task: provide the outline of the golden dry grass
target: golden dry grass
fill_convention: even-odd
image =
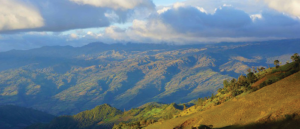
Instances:
[[[241,96],[236,99],[231,100],[223,104],[213,107],[210,109],[190,115],[176,118],[160,123],[156,123],[145,128],[150,129],[173,129],[174,127],[181,126],[184,128],[189,129],[194,126],[199,126],[200,124],[209,125],[213,125],[215,129],[232,125],[247,125],[253,123],[282,119],[286,114],[295,114],[295,113],[299,115],[300,111],[300,72],[299,72],[271,85],[265,87],[257,91],[247,95]]]

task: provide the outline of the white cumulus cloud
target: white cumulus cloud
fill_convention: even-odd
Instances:
[[[300,18],[300,0],[264,0],[268,5],[269,7],[282,12],[295,16],[299,18]]]
[[[30,6],[25,4],[26,3],[22,3],[15,0],[0,0],[0,31],[10,30],[27,29],[41,27],[44,25],[44,22],[42,17],[38,11]]]
[[[164,7],[162,8],[157,10],[157,13],[160,14],[161,14],[171,9],[171,7]]]

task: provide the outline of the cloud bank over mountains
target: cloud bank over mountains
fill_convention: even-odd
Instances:
[[[279,12],[269,11],[264,11],[259,14],[249,14],[242,10],[238,10],[233,7],[225,5],[216,9],[214,13],[210,13],[202,8],[183,4],[175,4],[173,7],[163,8],[157,11],[157,13],[145,20],[137,20],[133,21],[133,24],[129,29],[121,31],[112,31],[121,29],[117,27],[110,27],[108,32],[103,34],[120,41],[126,39],[141,42],[156,42],[154,43],[167,42],[176,44],[197,43],[218,42],[229,41],[227,42],[247,41],[251,41],[275,39],[294,38],[299,38],[300,29],[300,23],[299,19],[295,19]],[[115,36],[117,35],[123,35],[121,36]]]
[[[160,7],[156,7],[151,0],[47,0],[2,0],[0,3],[0,41],[1,51],[8,50],[14,48],[21,49],[20,44],[30,44],[25,49],[48,45],[65,45],[80,46],[91,42],[98,41],[108,43],[124,43],[128,42],[147,43],[162,43],[181,44],[198,43],[252,41],[294,38],[300,38],[300,1],[296,0],[188,0],[168,6]],[[129,26],[123,27],[119,25],[113,25],[117,23],[129,23]],[[85,28],[99,28],[98,31],[91,31]],[[66,33],[67,30],[71,30]]]

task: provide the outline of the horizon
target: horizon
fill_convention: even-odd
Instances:
[[[253,41],[235,42],[228,42],[210,43],[203,43],[185,44],[179,44],[163,43],[136,43],[132,42],[120,43],[113,43],[95,42],[91,42],[81,46],[63,45],[47,45],[34,48],[26,49],[24,49],[24,51],[27,50],[31,51],[30,50],[43,48],[48,47],[65,47],[80,48],[94,44],[98,44],[113,45],[121,45],[125,46],[129,44],[130,45],[159,45],[176,46],[190,46],[207,45],[214,45],[219,44],[223,45],[234,44],[246,44],[263,43],[267,43],[272,42],[296,40],[300,40],[300,38],[296,38],[294,39],[283,39],[273,40],[257,41]],[[0,51],[0,53],[12,51],[19,51],[19,50],[23,51],[23,49],[12,49],[10,50],[4,51]]]

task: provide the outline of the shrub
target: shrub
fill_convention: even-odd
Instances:
[[[206,126],[208,125],[202,125],[198,126],[198,129],[212,129],[214,127],[212,125]]]
[[[267,85],[266,81],[265,81],[258,86],[261,88],[262,88],[266,86],[267,86]]]
[[[146,120],[141,120],[140,123],[140,125],[145,125],[146,124]]]

